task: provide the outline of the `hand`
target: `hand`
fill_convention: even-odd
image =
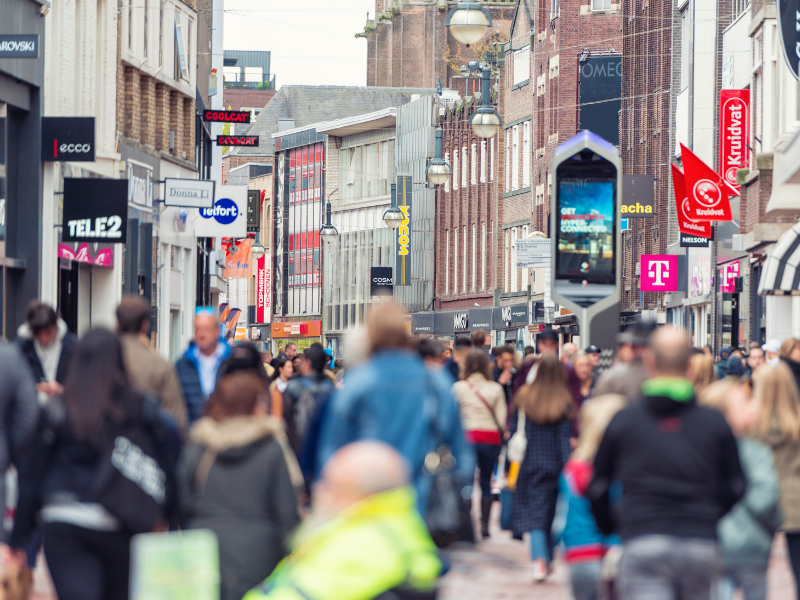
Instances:
[[[36,385],[37,391],[41,392],[45,394],[50,397],[60,396],[63,392],[63,386],[55,381],[50,382],[46,382],[40,383]]]
[[[24,549],[14,549],[5,544],[0,544],[0,557],[4,565],[11,565],[15,566],[19,569],[25,568],[27,564],[27,556]]]
[[[506,385],[510,382],[512,378],[512,374],[511,369],[505,369],[500,375],[497,382],[501,385]]]

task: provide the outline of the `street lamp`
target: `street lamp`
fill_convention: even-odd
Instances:
[[[480,108],[473,114],[470,120],[470,124],[475,135],[482,138],[489,138],[494,136],[502,125],[502,121],[498,113],[490,106],[490,76],[491,70],[488,66],[484,66],[482,70],[482,81],[481,104]]]
[[[392,229],[398,228],[402,223],[405,217],[402,211],[397,207],[396,196],[396,183],[391,183],[391,204],[389,209],[384,213],[383,218],[387,226]]]
[[[442,129],[439,125],[436,130],[436,149],[435,158],[431,161],[426,170],[426,174],[428,181],[434,185],[440,185],[446,183],[451,174],[451,169],[448,163],[443,160],[442,155]]]
[[[323,241],[331,241],[339,235],[338,230],[332,225],[331,218],[331,204],[329,200],[326,205],[326,219],[325,224],[321,227],[320,232],[320,236]]]
[[[262,258],[266,252],[266,248],[257,241],[252,245],[251,250],[252,257],[254,262],[256,262]]]
[[[449,28],[450,32],[457,41],[468,46],[478,42],[483,38],[488,28],[493,25],[490,13],[476,1],[462,0],[448,14],[445,24]]]

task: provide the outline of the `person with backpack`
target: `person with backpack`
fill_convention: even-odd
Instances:
[[[174,459],[156,399],[140,395],[128,382],[119,340],[110,330],[97,329],[89,332],[77,345],[66,376],[63,397],[52,401],[46,406],[26,467],[21,471],[19,504],[9,545],[13,549],[8,558],[20,567],[25,561],[24,549],[39,517],[43,524],[45,558],[59,600],[126,600],[129,593],[130,543],[133,535],[152,531],[174,516],[167,513],[175,498]]]

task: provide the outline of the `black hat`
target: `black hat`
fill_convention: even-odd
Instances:
[[[537,336],[537,340],[544,339],[549,340],[553,340],[558,341],[558,333],[551,328],[546,328],[538,333]]]
[[[638,321],[628,326],[625,331],[617,335],[617,341],[620,343],[629,343],[635,346],[647,346],[649,337],[653,333],[657,327],[656,322],[651,320]]]
[[[592,344],[585,349],[586,354],[591,354],[595,353],[599,354],[601,352],[599,348],[595,345]]]

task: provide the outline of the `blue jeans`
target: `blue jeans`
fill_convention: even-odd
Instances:
[[[587,561],[574,563],[569,564],[570,586],[574,600],[597,600],[598,596],[598,588],[602,565],[602,560]]]
[[[766,567],[726,567],[722,576],[717,583],[717,600],[731,600],[736,589],[741,588],[744,600],[766,600],[767,592],[767,578]]]
[[[535,560],[540,558],[549,563],[552,559],[553,553],[553,547],[549,533],[543,530],[532,530],[530,534],[531,559]]]

